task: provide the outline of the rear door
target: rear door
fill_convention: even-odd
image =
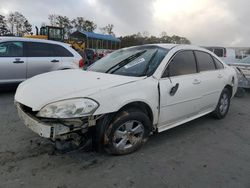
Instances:
[[[200,113],[204,113],[208,111],[214,110],[218,102],[220,94],[221,94],[222,90],[224,87],[224,81],[223,77],[224,77],[223,71],[224,67],[222,63],[218,62],[217,61],[218,65],[216,67],[216,63],[214,58],[208,53],[201,51],[195,51],[195,54],[197,61],[200,74],[202,95],[201,105],[201,109]]]
[[[68,68],[78,68],[79,64],[79,62],[81,59],[80,55],[77,56],[79,57],[76,57],[67,49],[63,46],[62,46],[55,44],[51,44],[54,51],[54,57],[60,57],[61,59],[60,67],[63,69]]]
[[[201,91],[201,85],[200,76],[197,70],[197,66],[195,58],[193,51],[190,50],[186,51],[182,51],[177,53],[173,58],[165,71],[161,80],[160,81],[160,97],[161,101],[160,106],[159,131],[166,129],[173,124],[180,122],[186,119],[197,115],[200,109],[200,101],[202,96]]]
[[[27,60],[26,62],[26,57],[24,57],[24,53],[23,42],[17,41],[11,41],[9,42],[4,42],[0,43],[0,83],[11,83],[20,82],[26,79],[26,66]]]
[[[25,44],[25,48],[27,56],[27,77],[29,78],[42,73],[49,72],[55,70],[57,70],[60,65],[62,58],[55,55],[53,46],[51,44],[39,42],[26,42]]]

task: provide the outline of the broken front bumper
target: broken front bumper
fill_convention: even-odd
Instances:
[[[59,123],[53,122],[44,122],[37,118],[33,115],[25,111],[20,103],[16,103],[18,114],[20,118],[28,128],[42,137],[47,138],[49,138],[53,140],[61,136],[71,132],[85,128],[89,127],[88,126],[87,124],[82,125],[84,126],[77,127],[67,126]]]

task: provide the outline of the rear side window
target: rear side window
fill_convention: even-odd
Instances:
[[[197,73],[197,68],[195,59],[193,51],[183,51],[176,54],[173,59],[168,66],[163,76],[164,77],[171,76],[169,77],[184,75],[192,74]]]
[[[49,48],[48,49],[48,45],[47,43],[33,42],[27,42],[26,45],[27,52],[25,53],[27,53],[27,57],[49,57],[51,54],[51,52]]]
[[[73,57],[73,54],[68,50],[62,46],[53,44],[50,44],[50,47],[54,49],[53,50],[54,55],[52,56],[67,57]]]
[[[195,51],[195,54],[197,59],[199,70],[199,71],[203,72],[201,71],[206,71],[215,70],[216,68],[214,62],[214,61],[211,55],[207,53],[199,51]]]
[[[223,69],[225,67],[223,65],[218,59],[214,58],[214,61],[217,69]]]
[[[5,42],[0,44],[0,57],[23,57],[23,43],[21,42]]]
[[[27,48],[27,56],[30,57],[73,57],[73,54],[70,52],[65,48],[59,45],[46,43],[34,42],[28,42],[27,44],[26,42]]]

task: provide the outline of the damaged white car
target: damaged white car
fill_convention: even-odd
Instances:
[[[86,140],[86,135],[92,135],[93,145],[99,150],[103,149],[113,154],[127,154],[139,149],[153,132],[161,132],[210,113],[220,119],[225,117],[229,109],[230,101],[237,89],[237,76],[234,69],[221,62],[217,56],[208,50],[190,45],[161,44],[157,45],[146,45],[121,49],[110,54],[93,64],[87,71],[73,70],[57,71],[36,76],[20,84],[16,92],[15,101],[19,115],[26,126],[39,135],[60,143],[70,143],[76,146],[82,146]]]

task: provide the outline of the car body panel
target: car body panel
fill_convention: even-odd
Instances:
[[[168,78],[164,78],[160,80],[161,101],[160,110],[159,126],[168,126],[182,120],[195,115],[199,113],[200,107],[200,101],[202,97],[201,90],[201,84],[193,84],[194,80],[199,78],[197,74],[191,74],[189,75],[185,75]],[[172,97],[170,94],[171,88],[172,88],[177,84],[179,84],[178,90]]]
[[[62,58],[60,57],[27,57],[27,78],[30,78],[36,75],[41,74],[47,72],[49,72],[53,70],[57,70],[58,66],[57,64],[59,64],[62,60]],[[59,61],[54,63],[53,63],[52,61],[54,60]]]
[[[122,76],[92,72],[85,71],[79,70],[66,70],[62,71],[56,71],[49,73],[38,75],[20,84],[18,88],[15,96],[15,100],[30,107],[35,111],[41,110],[40,109],[49,103],[70,98],[88,97],[95,93],[100,92],[105,89],[142,79],[144,78]]]
[[[23,104],[33,109],[33,111],[38,111],[47,104],[63,100],[78,98],[89,98],[95,100],[99,105],[98,109],[91,115],[96,116],[119,111],[123,107],[128,104],[135,102],[141,102],[147,105],[153,113],[153,123],[159,132],[166,130],[211,112],[215,109],[221,93],[226,86],[231,86],[233,89],[232,97],[235,93],[237,88],[237,78],[236,71],[232,68],[223,63],[225,69],[197,73],[193,75],[186,75],[173,78],[166,78],[162,79],[163,72],[169,63],[174,54],[182,50],[197,50],[206,52],[217,58],[212,52],[199,47],[188,45],[165,45],[159,44],[159,46],[170,50],[152,76],[148,77],[134,77],[94,72],[77,70],[57,71],[36,76],[20,84],[17,90],[15,97],[16,102]],[[170,96],[170,90],[177,83],[179,83],[179,89],[174,96]],[[198,78],[199,84],[193,82]]]
[[[27,60],[27,58],[25,57],[0,57],[0,84],[3,83],[18,83],[24,81],[26,78]],[[18,61],[22,61],[24,63],[13,63],[18,60]]]
[[[250,78],[250,62],[249,64],[247,63],[233,63],[231,64],[230,65],[230,66],[234,66],[239,68],[249,80]]]

